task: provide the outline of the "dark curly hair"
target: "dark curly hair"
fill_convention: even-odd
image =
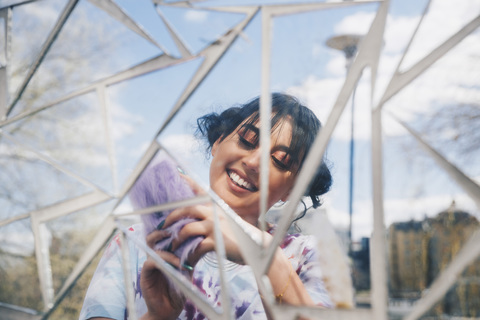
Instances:
[[[292,160],[298,164],[298,170],[300,170],[309,150],[312,145],[317,133],[321,127],[321,123],[312,111],[308,108],[302,105],[295,97],[281,93],[273,93],[271,103],[273,116],[271,122],[272,131],[280,125],[284,119],[288,117],[292,125],[292,134],[290,150],[291,150]],[[243,126],[257,123],[259,120],[259,110],[260,98],[258,97],[245,104],[231,107],[220,113],[211,113],[197,119],[197,136],[207,140],[208,152],[217,140],[221,141],[237,129],[244,122]],[[314,208],[321,206],[320,196],[329,191],[332,183],[332,177],[328,167],[323,160],[304,196],[310,196]]]

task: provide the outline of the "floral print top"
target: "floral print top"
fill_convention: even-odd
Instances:
[[[88,288],[80,316],[81,320],[93,317],[106,317],[120,320],[128,318],[126,307],[126,300],[120,243],[117,235],[107,247]],[[333,304],[326,290],[322,280],[322,275],[318,261],[315,237],[298,234],[290,234],[285,237],[281,247],[284,253],[289,259],[311,297],[316,304],[320,306],[330,308]],[[231,304],[236,319],[267,319],[253,273],[249,265],[239,265],[226,260],[225,265],[226,282],[228,283],[231,294]],[[215,252],[209,252],[196,265],[193,273],[192,282],[213,306],[221,306],[221,291],[219,271]],[[132,241],[128,241],[129,245],[131,275],[134,280],[132,284],[135,294],[135,306],[138,317],[144,314],[147,310],[140,288],[140,273],[147,254],[137,247]],[[178,319],[199,320],[207,318],[188,299]],[[144,241],[143,225],[139,224],[129,228],[130,235]]]

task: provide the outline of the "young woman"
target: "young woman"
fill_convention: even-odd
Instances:
[[[242,218],[247,222],[252,232],[263,233],[258,227],[260,192],[259,97],[244,105],[230,108],[220,114],[212,113],[198,119],[198,133],[207,140],[212,158],[210,168],[210,187],[219,196]],[[277,93],[272,95],[271,138],[268,203],[269,208],[279,201],[286,201],[309,149],[321,125],[316,116],[292,96]],[[332,303],[323,284],[314,240],[311,236],[287,235],[275,255],[267,275],[278,302],[284,304],[331,307]],[[203,240],[189,257],[187,267],[193,267],[192,281],[213,305],[221,305],[219,272],[215,252],[213,209],[211,205],[196,205],[175,210],[169,214],[163,226],[146,237],[147,244],[153,248],[156,243],[170,235],[165,229],[178,220],[186,217],[197,219],[181,229],[178,239],[174,240],[170,251],[156,251],[166,261],[182,269],[179,258],[171,253],[186,239],[196,236],[204,236]],[[132,274],[135,280],[133,284],[136,294],[136,309],[141,319],[205,319],[200,310],[169,287],[168,279],[142,251],[131,244],[130,249]],[[112,241],[101,260],[86,296],[80,319],[127,319],[126,298],[121,263],[121,255],[118,242]],[[237,319],[266,319],[266,314],[250,267],[244,264],[238,243],[233,235],[225,218],[220,215],[221,228],[228,260],[225,269],[231,292],[232,307]],[[330,189],[331,175],[324,162],[317,171],[306,196],[310,196],[314,207],[320,205],[319,197]],[[141,226],[133,226],[130,230],[135,237],[144,238]],[[271,227],[263,236],[270,241],[275,228]]]

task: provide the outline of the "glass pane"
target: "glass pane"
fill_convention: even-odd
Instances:
[[[427,12],[423,22],[412,44],[411,49],[408,53],[401,68],[405,70],[425,56],[458,31],[477,16],[480,9],[480,1],[465,1],[460,4],[455,4],[449,1],[431,1]]]
[[[71,14],[28,86],[23,96],[22,102],[16,106],[12,114],[42,106],[73,91],[80,89],[97,81],[129,68],[154,56],[161,54],[160,49],[154,46],[103,11],[98,9],[87,1],[80,1]],[[18,51],[27,50],[28,47],[15,49]]]
[[[1,246],[0,244],[0,301],[10,304],[36,310],[42,310],[44,306],[41,294],[38,276],[36,259],[34,249],[34,242],[29,218],[0,227]]]
[[[93,275],[100,259],[101,255],[102,254],[98,254],[95,258],[80,277],[73,287],[66,295],[63,299],[58,306],[48,318],[54,320],[73,319],[78,319],[84,301],[85,295]]]
[[[113,202],[106,203],[60,217],[56,219],[48,221],[45,224],[51,236],[49,245],[51,266],[52,270],[54,290],[56,294],[63,285],[65,281],[99,229],[112,208]]]
[[[40,52],[47,37],[53,28],[64,7],[64,2],[57,0],[46,0],[40,2],[36,1],[13,7],[12,13],[11,36],[11,55],[8,57],[10,66],[9,71],[9,75],[10,79],[9,88],[10,97],[12,98],[18,87],[24,80],[24,78],[27,74],[30,67],[37,57]]]
[[[197,10],[185,8],[167,7],[158,7],[165,17],[173,26],[179,37],[183,40],[185,45],[190,49],[193,54],[197,53],[211,43],[215,41],[243,19],[245,15],[225,12],[217,12],[209,10]]]
[[[115,144],[116,160],[120,184],[123,184],[130,173],[154,138],[160,128],[172,110],[176,101],[202,62],[201,58],[176,65],[132,79],[110,87],[108,93],[110,101],[112,117],[113,135]],[[176,129],[181,133],[184,129],[184,124],[177,124]]]
[[[104,190],[112,190],[113,184],[107,145],[107,134],[105,124],[105,111],[97,99],[97,95],[93,92],[66,101],[37,113],[32,116],[6,126],[5,130],[21,142],[47,156],[74,173],[91,181]]]
[[[0,136],[2,140],[0,147],[4,156],[0,158],[0,165],[2,169],[0,176],[0,202],[1,206],[0,217],[4,219],[26,213],[70,198],[79,196],[87,192],[91,189],[45,162],[37,158],[37,156],[30,151],[20,147]]]

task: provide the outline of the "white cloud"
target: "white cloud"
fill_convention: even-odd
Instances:
[[[207,21],[209,15],[207,11],[193,10],[189,10],[185,13],[184,18],[185,20],[189,22],[201,23]]]
[[[136,130],[136,128],[146,121],[141,115],[132,113],[127,110],[121,103],[119,103],[115,97],[115,92],[111,91],[110,92],[113,96],[111,96],[110,110],[111,114],[112,122],[112,129],[111,133],[114,141],[118,142],[127,136],[133,134]]]
[[[480,90],[478,90],[478,68],[472,67],[478,64],[478,52],[480,52],[480,31],[466,38],[462,43],[436,63],[412,83],[387,102],[385,108],[392,112],[403,121],[410,122],[417,113],[428,113],[440,105],[459,103],[478,103],[480,99]],[[418,21],[420,16],[395,16],[389,15],[385,35],[385,44],[380,61],[373,104],[370,100],[370,80],[368,75],[359,80],[355,102],[356,113],[355,130],[357,139],[369,139],[371,122],[370,123],[371,106],[376,104],[383,94],[388,84]],[[328,76],[322,79],[311,76],[298,86],[290,88],[289,92],[302,98],[317,114],[324,123],[344,81],[345,69],[345,59],[342,55],[334,54],[327,63]],[[421,53],[425,54],[468,21],[464,17],[472,17],[471,11],[478,12],[480,8],[480,0],[463,3],[457,7],[455,3],[444,1],[430,9],[430,16],[426,18],[425,32],[429,34],[428,41],[417,41],[410,56],[419,57]],[[374,18],[375,12],[358,12],[341,20],[334,29],[337,34],[365,34]],[[336,139],[348,140],[350,128],[349,102],[333,136]],[[389,135],[403,135],[407,132],[390,117],[384,117],[384,127]],[[448,23],[441,23],[445,18],[450,18]],[[364,73],[370,71],[366,68]]]
[[[324,126],[327,122],[332,107],[338,95],[344,80],[343,78],[337,78],[319,79],[315,77],[308,77],[300,86],[290,87],[287,91],[291,94],[300,98],[307,106],[313,110]],[[369,139],[371,134],[370,87],[370,79],[367,71],[366,76],[360,80],[356,90],[355,101],[355,135],[357,139]],[[350,140],[351,100],[346,105],[342,116],[339,120],[333,134],[333,139],[346,140]]]
[[[51,1],[47,3],[41,3],[35,2],[27,5],[19,6],[15,7],[16,14],[20,14],[24,15],[30,19],[40,19],[46,21],[56,21],[60,15],[61,11],[62,2],[58,1],[54,2]]]
[[[468,0],[459,2],[447,1],[432,1],[429,8],[428,13],[423,22],[412,44],[411,51],[407,54],[404,65],[408,66],[422,57],[439,45],[456,32],[468,22],[477,16],[480,11],[480,1],[476,0]]]
[[[334,28],[335,34],[354,34],[363,35],[367,33],[374,18],[376,13],[374,12],[358,12],[354,14],[349,16],[348,16],[340,21]]]

